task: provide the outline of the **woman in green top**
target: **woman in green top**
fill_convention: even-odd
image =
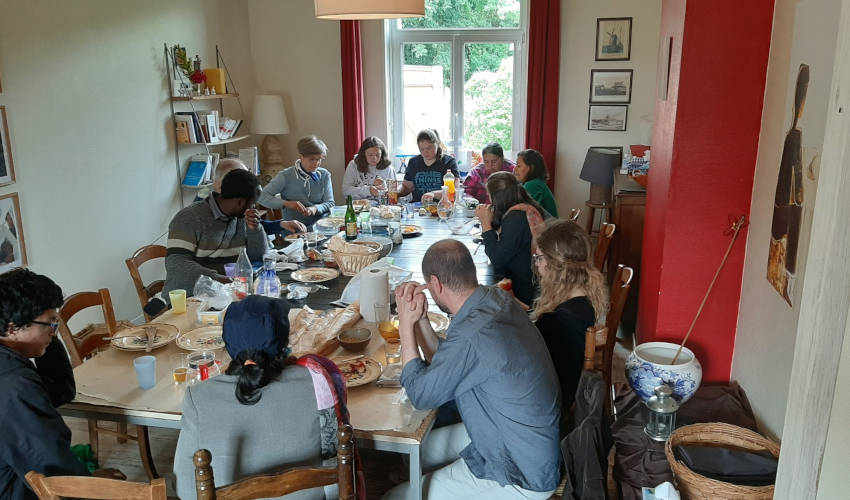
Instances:
[[[524,187],[533,200],[537,201],[552,217],[558,217],[556,204],[552,193],[546,184],[548,176],[542,155],[538,151],[531,149],[526,149],[518,153],[514,173],[518,180]]]

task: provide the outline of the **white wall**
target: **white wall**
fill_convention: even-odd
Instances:
[[[388,72],[385,51],[386,43],[385,38],[384,21],[361,21],[361,34],[363,62],[364,99],[366,136],[373,135],[379,137],[388,145],[393,144],[389,135],[387,81]]]
[[[303,136],[315,134],[327,144],[329,151],[323,166],[331,171],[336,201],[341,202],[341,182],[347,161],[343,158],[342,95],[340,52],[340,30],[338,21],[315,19],[313,0],[250,0],[248,4],[252,62],[256,79],[257,94],[272,93],[283,96],[291,133],[281,137],[282,154],[287,163],[297,160],[297,141]]]
[[[30,268],[54,278],[67,293],[109,287],[118,318],[133,318],[142,313],[123,260],[138,248],[155,240],[164,232],[178,205],[172,134],[164,71],[163,42],[180,43],[207,62],[214,63],[214,46],[219,39],[218,4],[201,0],[130,2],[83,0],[71,2],[5,0],[0,18],[0,71],[3,87],[0,104],[6,105],[18,183],[0,189],[0,193],[19,192]],[[247,55],[231,53],[224,47],[232,61]],[[232,14],[238,7],[222,9]]]
[[[589,196],[589,183],[578,178],[588,148],[592,146],[619,146],[648,143],[655,100],[656,64],[662,0],[646,0],[638,2],[626,0],[572,0],[561,4],[560,80],[558,133],[555,188],[554,193],[560,213],[567,213],[570,208],[583,208],[582,219],[589,213],[584,204]],[[590,79],[590,69],[633,69],[632,100],[628,110],[627,131],[587,131]],[[596,19],[605,17],[633,17],[631,56],[630,61],[594,61]]]
[[[797,280],[793,297],[794,307],[790,307],[766,279],[768,251],[777,177],[785,135],[790,127],[795,87],[799,65],[804,62],[810,66],[810,79],[804,112],[799,125],[802,130],[805,171],[810,160],[822,150],[840,7],[840,0],[778,0],[776,4],[762,118],[762,125],[754,184],[739,316],[731,378],[738,381],[746,391],[762,431],[773,436],[781,436],[787,402],[799,310],[817,182],[804,175],[804,214],[797,263]]]

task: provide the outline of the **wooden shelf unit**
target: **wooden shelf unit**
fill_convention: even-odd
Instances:
[[[228,139],[221,140],[216,142],[212,142],[206,143],[207,142],[187,143],[177,143],[177,146],[181,147],[184,146],[215,146],[227,144],[236,142],[241,141],[248,138],[250,135],[242,135],[240,136],[232,137]]]
[[[231,98],[238,98],[240,94],[236,93],[228,93],[224,94],[207,95],[187,96],[172,96],[171,99],[173,101],[194,101],[209,100]]]

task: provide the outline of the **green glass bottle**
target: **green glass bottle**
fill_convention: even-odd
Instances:
[[[345,236],[346,240],[353,240],[357,238],[357,217],[353,207],[352,198],[349,194],[347,197],[347,208],[345,214]]]

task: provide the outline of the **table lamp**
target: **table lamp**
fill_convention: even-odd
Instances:
[[[614,177],[613,176],[614,169],[618,167],[620,163],[620,152],[614,149],[598,148],[590,147],[587,153],[579,178],[590,182],[590,195],[589,204],[605,205],[611,202],[612,198],[613,184]]]
[[[254,100],[252,130],[255,134],[265,135],[260,149],[262,154],[261,161],[260,181],[264,186],[279,172],[285,168],[284,162],[281,152],[281,145],[276,135],[289,134],[289,129],[287,117],[281,96],[273,95],[257,95]]]

